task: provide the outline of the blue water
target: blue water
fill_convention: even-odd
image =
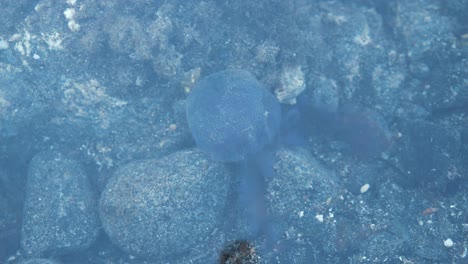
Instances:
[[[368,1],[214,1],[132,1],[56,0],[0,1],[0,219],[0,263],[454,263],[467,263],[466,237],[468,134],[468,20],[468,0]]]

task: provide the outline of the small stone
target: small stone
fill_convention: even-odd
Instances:
[[[324,218],[323,219],[323,215],[319,214],[314,217],[320,222],[323,222]]]
[[[69,20],[73,20],[75,16],[76,12],[74,8],[67,8],[63,13],[66,19]]]
[[[445,240],[444,241],[444,246],[448,248],[451,248],[454,244],[454,242],[449,238]]]
[[[301,66],[297,66],[295,67],[288,67],[284,68],[280,78],[281,86],[274,92],[276,97],[280,103],[293,105],[296,104],[296,97],[304,91],[306,87],[305,76],[304,72],[302,70]]]
[[[369,184],[366,184],[362,185],[360,189],[360,193],[365,193],[369,190],[370,186]]]
[[[304,211],[302,211],[298,212],[299,219],[300,217],[301,219],[304,215]]]
[[[75,32],[80,30],[80,26],[75,20],[71,20],[68,22],[68,26],[71,31]]]

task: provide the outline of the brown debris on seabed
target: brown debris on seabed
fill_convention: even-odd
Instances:
[[[257,253],[256,248],[254,244],[246,240],[237,240],[232,243],[227,245],[220,254],[219,259],[219,264],[255,264],[260,263],[260,258]]]

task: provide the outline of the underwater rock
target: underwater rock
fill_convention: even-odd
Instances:
[[[402,136],[391,150],[391,163],[400,170],[401,174],[395,180],[402,186],[407,188],[419,186],[423,186],[440,191],[444,192],[449,185],[463,178],[463,174],[461,170],[461,137],[459,132],[455,129],[446,127],[445,125],[421,120],[401,120],[397,126]]]
[[[25,202],[21,244],[25,254],[31,256],[41,256],[53,253],[61,254],[85,249],[93,243],[97,237],[99,226],[98,214],[93,193],[85,171],[79,163],[55,152],[43,152],[36,155],[31,162],[29,168]]]
[[[241,161],[248,155],[256,153],[273,140],[277,133],[280,123],[280,107],[275,97],[271,94],[248,72],[240,70],[226,70],[209,75],[198,82],[192,90],[188,97],[186,110],[188,123],[193,136],[198,147],[213,159],[219,161]]]
[[[148,257],[176,263],[184,255],[196,252],[209,252],[216,249],[213,241],[218,239],[216,232],[229,190],[229,180],[230,174],[222,164],[210,161],[207,156],[198,151],[187,150],[177,152],[159,160],[149,160],[132,162],[119,169],[108,183],[102,195],[100,203],[100,211],[103,227],[113,243],[125,251],[138,257]],[[217,252],[210,254],[215,256]]]

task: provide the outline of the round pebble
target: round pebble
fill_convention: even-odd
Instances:
[[[454,244],[454,242],[449,238],[445,240],[444,241],[444,246],[448,248],[452,247]]]
[[[259,151],[275,137],[279,128],[281,115],[279,104],[274,96],[258,82],[256,78],[248,72],[240,70],[226,70],[209,75],[198,82],[188,96],[186,109],[187,119],[193,137],[198,147],[213,159],[219,161],[240,161],[249,155]]]
[[[103,226],[111,241],[128,253],[140,257],[149,257],[157,259],[172,260],[174,264],[180,255],[184,255],[199,247],[204,247],[205,251],[211,250],[210,241],[212,235],[220,225],[220,217],[225,205],[228,188],[229,174],[224,165],[211,161],[204,153],[188,150],[175,153],[162,159],[132,162],[121,168],[116,172],[107,184],[100,201],[100,212]]]

